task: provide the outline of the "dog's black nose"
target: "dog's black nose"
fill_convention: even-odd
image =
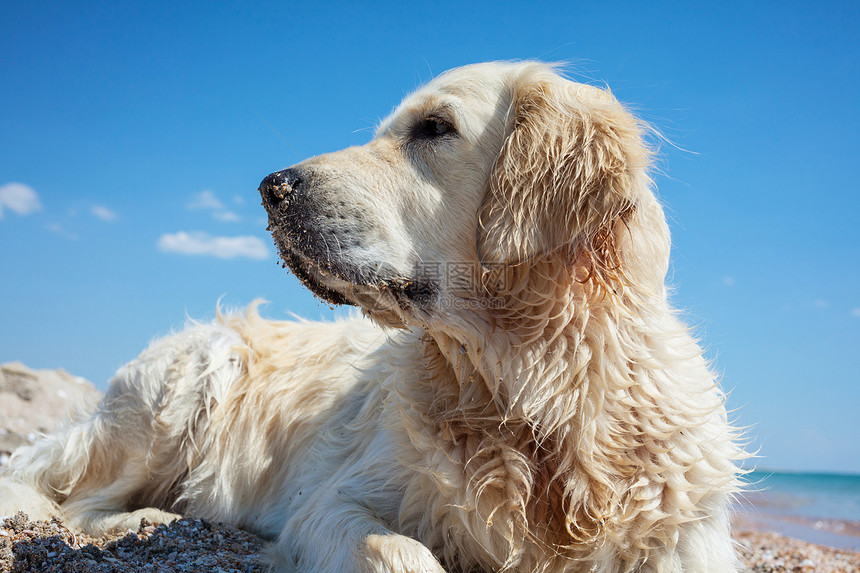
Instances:
[[[303,181],[301,174],[297,169],[289,168],[269,175],[263,179],[259,187],[259,191],[261,195],[264,206],[268,209],[272,208],[276,209],[285,201],[289,202],[290,198],[296,191]]]

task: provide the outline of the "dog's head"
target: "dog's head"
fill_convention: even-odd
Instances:
[[[651,191],[647,172],[650,155],[642,140],[643,127],[608,91],[564,79],[550,66],[534,62],[477,64],[449,71],[406,98],[380,126],[373,140],[365,145],[315,157],[264,178],[260,190],[273,235],[284,261],[309,288],[327,301],[359,305],[374,318],[388,324],[427,323],[435,315],[482,309],[503,288],[493,270],[525,267],[551,256],[566,269],[552,280],[586,281],[595,278],[615,294],[623,282],[659,295],[668,259],[668,236],[662,212]]]

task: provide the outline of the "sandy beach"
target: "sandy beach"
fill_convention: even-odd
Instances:
[[[770,532],[750,529],[743,529],[735,533],[735,538],[741,545],[741,555],[747,568],[745,571],[760,572],[839,573],[855,573],[860,571],[860,553],[840,550],[825,546],[809,543]]]
[[[227,525],[190,518],[183,519],[168,525],[155,526],[144,522],[138,530],[107,537],[97,538],[74,534],[60,520],[33,522],[21,513],[0,521],[0,573],[25,572],[100,572],[121,573],[141,571],[173,572],[212,571],[253,573],[265,571],[263,557],[265,539]],[[739,544],[746,571],[758,573],[781,572],[818,573],[855,573],[860,570],[860,553],[840,550],[797,540],[774,533],[748,528],[747,522],[738,522],[735,537]]]

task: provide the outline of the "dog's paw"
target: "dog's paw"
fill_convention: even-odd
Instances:
[[[92,535],[103,535],[128,530],[138,531],[143,520],[155,525],[171,523],[182,516],[150,507],[140,509],[130,512],[107,512],[103,511],[83,513],[73,517],[71,521],[73,528],[83,531]]]
[[[135,529],[140,526],[142,520],[145,520],[154,525],[169,524],[176,520],[181,519],[181,515],[156,509],[156,508],[149,507],[129,512],[124,520],[131,524],[129,528]]]
[[[417,541],[405,536],[391,533],[393,534],[371,534],[365,538],[363,551],[367,566],[366,573],[445,573],[443,568],[427,547]]]

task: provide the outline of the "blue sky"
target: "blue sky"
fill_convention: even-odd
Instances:
[[[182,326],[186,316],[209,319],[220,296],[226,306],[241,306],[260,296],[272,301],[264,311],[270,317],[331,318],[334,311],[319,303],[276,261],[256,188],[263,176],[309,156],[368,141],[375,125],[405,94],[444,69],[484,60],[537,58],[570,61],[577,80],[609,85],[620,99],[664,133],[677,147],[662,145],[655,179],[673,228],[673,300],[697,331],[731,395],[729,404],[760,450],[760,465],[769,468],[860,472],[860,157],[860,3],[723,2],[710,8],[686,3],[372,3],[138,3],[0,3],[0,362],[20,360],[33,367],[63,367],[104,387],[113,370],[136,355],[152,338]]]

